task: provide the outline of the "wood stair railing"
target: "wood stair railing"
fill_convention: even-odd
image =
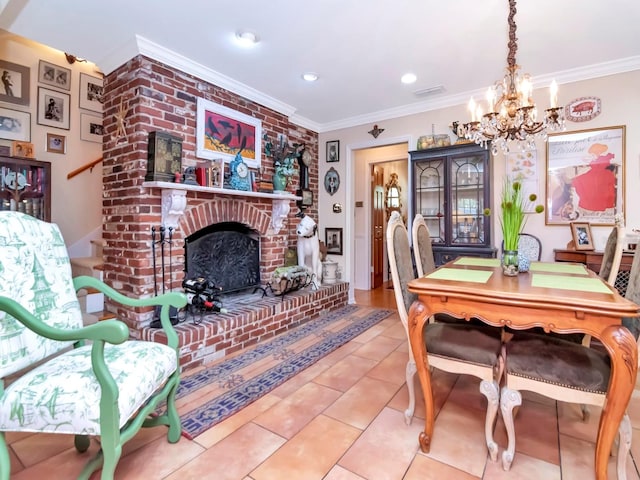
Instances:
[[[103,157],[101,157],[88,163],[74,170],[67,175],[67,179],[70,179],[88,169],[92,171],[95,166],[99,163],[103,161]]]

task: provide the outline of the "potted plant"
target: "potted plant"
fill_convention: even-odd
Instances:
[[[532,207],[537,199],[537,195],[533,192],[526,199],[522,190],[522,186],[521,181],[505,178],[503,185],[501,196],[501,214],[499,218],[503,235],[503,252],[501,264],[504,274],[514,276],[518,274],[519,269],[518,248],[519,236],[522,232],[526,223],[528,213],[540,213],[544,211],[544,206],[539,204]]]
[[[272,157],[274,164],[274,169],[273,183],[274,191],[284,191],[291,182],[291,177],[295,174],[296,170],[295,160],[298,155],[298,144],[290,145],[284,135],[279,135],[277,145],[274,146],[265,133],[264,137],[265,143],[265,155]]]

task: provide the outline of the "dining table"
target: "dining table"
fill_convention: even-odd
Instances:
[[[444,313],[465,320],[478,319],[489,325],[520,330],[541,327],[546,332],[589,334],[600,341],[611,357],[611,372],[606,401],[601,414],[597,435],[595,453],[595,473],[598,480],[607,479],[607,465],[613,442],[635,386],[638,362],[638,350],[636,339],[622,323],[622,317],[640,317],[640,306],[621,296],[618,292],[585,266],[578,263],[532,262],[528,272],[522,272],[515,276],[504,275],[498,259],[472,257],[460,257],[441,266],[429,274],[408,282],[408,290],[418,295],[409,312],[409,337],[425,399],[425,427],[418,437],[421,451],[428,453],[434,432],[434,407],[429,365],[423,331],[431,316],[438,313]]]

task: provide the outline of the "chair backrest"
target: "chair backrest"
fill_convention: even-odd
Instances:
[[[526,233],[520,233],[518,241],[518,253],[527,257],[531,261],[540,261],[542,252],[542,245],[540,239],[533,235]]]
[[[616,224],[608,237],[604,252],[603,254],[599,276],[612,286],[614,286],[618,274],[623,253],[625,234],[624,226],[620,224]]]
[[[409,291],[407,286],[409,281],[415,279],[412,261],[411,249],[409,243],[408,233],[399,212],[393,211],[388,222],[386,235],[387,243],[387,248],[389,263],[397,306],[400,318],[405,328],[408,329],[408,312],[411,305],[417,297],[417,295]]]
[[[434,257],[432,248],[432,244],[429,231],[422,214],[416,214],[412,226],[412,240],[414,256],[418,277],[421,277],[434,271],[435,267]]]
[[[82,315],[73,284],[70,264],[66,247],[57,225],[41,221],[31,216],[16,212],[2,211],[0,215],[0,296],[7,297],[16,301],[44,324],[61,328],[82,328]],[[0,311],[0,379],[43,359],[69,346],[71,342],[61,342],[49,340],[37,335],[4,311]]]

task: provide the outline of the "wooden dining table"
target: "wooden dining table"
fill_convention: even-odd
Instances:
[[[588,334],[600,341],[609,353],[611,360],[611,373],[607,397],[600,419],[595,450],[596,479],[607,479],[607,466],[612,444],[636,383],[638,352],[636,339],[621,323],[622,317],[640,317],[640,307],[622,296],[594,273],[581,264],[532,262],[529,271],[512,277],[503,275],[498,259],[461,257],[443,265],[428,275],[409,281],[408,289],[419,296],[409,310],[409,331],[410,341],[425,399],[425,427],[419,438],[420,449],[425,453],[429,451],[434,429],[434,404],[426,348],[423,338],[423,329],[431,316],[437,313],[444,313],[467,320],[476,318],[487,324],[498,327],[510,327],[517,330],[541,327],[547,332]]]

